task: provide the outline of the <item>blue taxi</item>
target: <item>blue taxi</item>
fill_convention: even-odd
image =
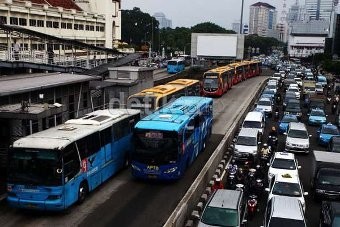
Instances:
[[[298,120],[296,116],[295,115],[287,114],[285,116],[284,114],[282,118],[279,122],[279,133],[282,134],[288,131],[287,130],[287,129],[290,122],[298,122]]]
[[[317,130],[318,136],[318,144],[325,146],[328,146],[330,139],[334,136],[339,136],[340,134],[338,129],[337,126],[330,123],[326,124],[324,124]]]
[[[327,120],[326,118],[326,114],[325,114],[324,110],[320,109],[312,109],[309,115],[308,122],[309,125],[320,125],[325,124]]]

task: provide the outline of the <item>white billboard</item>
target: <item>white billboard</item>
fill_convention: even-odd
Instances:
[[[205,56],[226,57],[236,57],[237,55],[237,36],[215,35],[211,36],[207,35],[201,36],[199,35],[197,38],[197,55],[200,56]]]

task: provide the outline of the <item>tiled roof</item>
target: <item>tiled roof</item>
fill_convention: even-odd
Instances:
[[[262,2],[258,2],[250,6],[259,6],[260,7],[261,6],[273,9],[275,9],[275,7],[267,3]]]
[[[74,9],[78,11],[84,11],[72,0],[29,0],[33,3],[40,4],[46,4],[53,7],[61,7],[65,9]]]

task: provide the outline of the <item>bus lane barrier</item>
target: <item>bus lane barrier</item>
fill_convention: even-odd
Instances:
[[[206,203],[211,195],[213,186],[217,178],[220,178],[223,183],[225,180],[226,174],[226,170],[231,160],[231,155],[227,148],[229,147],[235,134],[239,129],[242,122],[246,115],[260,95],[266,84],[267,80],[262,81],[264,82],[258,84],[256,94],[250,97],[246,103],[241,109],[240,114],[233,119],[233,123],[227,131],[223,138],[197,177],[164,225],[164,227],[191,227],[197,225],[197,218],[202,212]],[[208,181],[208,184],[204,183]]]

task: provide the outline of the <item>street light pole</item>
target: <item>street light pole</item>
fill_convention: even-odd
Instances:
[[[240,34],[244,33],[242,32],[243,28],[243,14],[244,0],[242,0],[241,8],[241,12],[240,27]]]
[[[153,47],[154,41],[154,31],[153,20],[153,16],[152,18],[152,24],[151,22],[152,32],[151,45],[151,52]]]

